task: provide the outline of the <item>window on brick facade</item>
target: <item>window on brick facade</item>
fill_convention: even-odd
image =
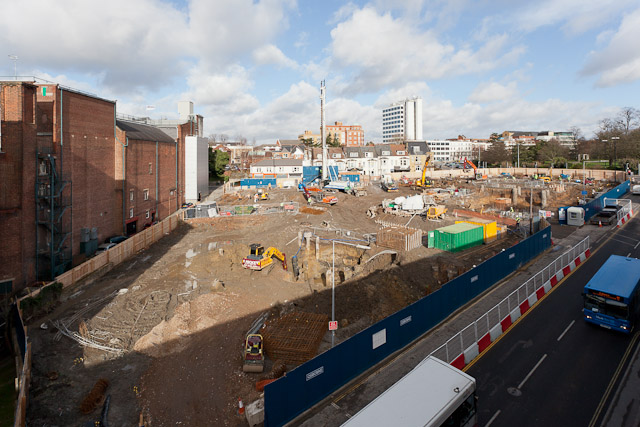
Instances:
[[[143,190],[144,201],[145,200],[149,200],[149,191],[150,190],[147,189]]]
[[[132,218],[133,218],[134,214],[134,209],[132,208],[130,208],[129,213],[129,217]]]
[[[150,218],[150,210],[146,210],[145,214],[145,218],[148,219]]]
[[[149,174],[152,174],[153,172],[153,170],[152,163],[149,163]]]
[[[134,201],[134,190],[130,190],[130,201]]]

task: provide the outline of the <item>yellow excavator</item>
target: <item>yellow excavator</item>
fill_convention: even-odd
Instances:
[[[273,256],[280,260],[281,259],[284,270],[287,270],[286,255],[274,247],[270,247],[265,251],[264,247],[261,244],[255,243],[250,245],[251,253],[241,261],[244,268],[255,270],[261,270],[273,263]]]
[[[426,176],[427,167],[429,163],[431,158],[431,154],[427,154],[427,155],[422,171],[422,177],[419,179],[415,181],[415,187],[427,188],[432,187],[432,181],[427,177]]]

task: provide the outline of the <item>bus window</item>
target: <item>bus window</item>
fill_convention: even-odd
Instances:
[[[629,315],[628,311],[628,307],[626,304],[616,301],[610,300],[594,295],[585,294],[584,307],[596,313],[612,316],[619,319],[628,319]]]

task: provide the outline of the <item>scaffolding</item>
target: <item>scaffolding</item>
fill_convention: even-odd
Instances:
[[[63,177],[61,165],[57,165],[56,156],[46,149],[38,149],[36,153],[36,181],[35,185],[36,225],[36,272],[37,280],[54,280],[57,275],[61,274],[70,267],[72,260],[72,239],[71,234],[72,226],[71,211],[72,189],[71,181]]]

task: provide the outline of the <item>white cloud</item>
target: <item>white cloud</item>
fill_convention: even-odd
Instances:
[[[26,68],[45,68],[55,70],[73,70],[77,72],[102,75],[104,85],[126,89],[130,93],[134,88],[167,83],[175,75],[180,72],[181,64],[179,60],[184,51],[183,41],[186,35],[186,16],[165,4],[153,0],[100,2],[77,0],[54,2],[46,0],[26,0],[21,2],[3,2],[0,18],[0,44],[19,56],[21,65]]]
[[[439,42],[433,32],[420,30],[408,21],[401,18],[393,18],[390,13],[381,15],[370,6],[354,12],[348,21],[338,24],[331,32],[332,40],[331,49],[334,66],[352,72],[349,87],[350,93],[374,92],[386,87],[396,87],[407,81],[426,79],[439,79],[447,76],[473,73],[489,70],[511,61],[522,53],[522,49],[517,47],[503,54],[507,50],[508,38],[504,35],[491,37],[475,51],[470,46],[458,50],[452,45]]]
[[[597,85],[603,87],[607,87],[625,83],[629,83],[640,79],[640,51],[637,47],[640,39],[640,8],[624,17],[617,32],[611,37],[608,45],[601,51],[592,52],[586,64],[582,70],[582,75],[599,75]]]
[[[468,98],[470,102],[477,103],[486,103],[496,101],[503,101],[511,99],[517,95],[517,86],[516,82],[510,82],[505,85],[495,82],[486,82],[477,86]]]
[[[546,0],[542,2],[532,2],[523,10],[517,10],[514,19],[515,26],[519,29],[525,31],[533,31],[543,27],[560,27],[566,33],[570,35],[577,35],[601,27],[619,16],[621,11],[638,4],[636,0]]]
[[[250,0],[236,0],[232,1],[222,0],[192,0],[190,4],[190,26],[194,53],[207,60],[208,67],[226,66],[228,62],[240,57],[245,52],[250,52],[274,39],[276,35],[288,28],[287,11],[295,6],[295,0],[264,0],[257,2]]]
[[[500,132],[507,130],[540,131],[545,130],[566,130],[572,126],[581,127],[586,136],[596,129],[598,120],[602,117],[602,110],[600,106],[594,103],[586,102],[569,102],[556,99],[549,99],[538,102],[529,102],[519,97],[508,102],[496,102],[483,105],[470,102],[458,107],[454,106],[450,100],[436,99],[429,99],[423,102],[423,131],[426,138],[450,138],[461,134],[473,138],[488,138],[492,132]]]
[[[527,8],[517,11],[514,22],[518,29],[529,32],[548,26],[561,26],[564,32],[571,35],[577,35],[602,26],[619,16],[620,12],[632,5],[637,4],[635,0],[546,0],[542,2],[531,2]]]
[[[229,67],[222,73],[210,73],[205,69],[198,67],[193,68],[188,75],[187,80],[190,90],[180,98],[193,100],[197,106],[208,107],[215,107],[211,109],[214,116],[218,116],[219,112],[223,111],[227,114],[249,114],[259,107],[259,101],[249,93],[253,86],[253,82],[248,74],[247,70],[240,66],[234,65]]]
[[[279,67],[286,67],[294,69],[298,69],[298,64],[293,60],[287,57],[279,48],[272,44],[268,44],[254,50],[252,55],[254,62],[258,65],[275,65]]]

